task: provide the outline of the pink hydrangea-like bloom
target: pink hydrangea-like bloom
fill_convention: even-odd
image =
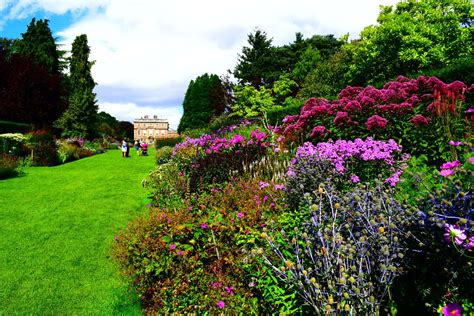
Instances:
[[[410,118],[410,122],[415,125],[420,126],[424,126],[428,125],[431,120],[430,118],[427,118],[422,115],[415,115],[411,120]]]
[[[462,311],[462,307],[459,304],[455,303],[452,303],[448,304],[442,308],[442,312],[443,316],[461,316]]]
[[[377,115],[372,115],[374,116],[369,117],[365,125],[368,130],[379,129],[384,129],[386,126],[388,122],[387,119]]]
[[[339,111],[338,111],[335,118],[334,119],[334,124],[336,124],[337,125],[346,123],[349,119],[349,116],[347,112]]]
[[[218,308],[223,309],[225,307],[225,303],[223,301],[219,301],[215,304],[217,304]]]
[[[443,169],[452,169],[458,167],[460,165],[460,161],[458,160],[454,160],[456,161],[447,162],[443,164],[442,164],[440,168]]]
[[[315,127],[314,127],[310,136],[311,138],[316,137],[324,137],[327,131],[325,127],[320,125]]]
[[[461,245],[463,242],[467,237],[465,231],[466,230],[461,229],[454,225],[445,224],[445,231],[444,235],[443,235],[446,242],[450,242],[453,241],[457,245]]]

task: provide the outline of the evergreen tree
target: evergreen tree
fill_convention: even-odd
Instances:
[[[183,103],[183,114],[178,127],[178,132],[180,133],[186,130],[206,126],[210,122],[213,117],[216,117],[225,112],[228,107],[228,97],[221,81],[217,75],[213,74],[209,75],[207,73],[191,81],[186,92]]]
[[[250,84],[257,88],[261,86],[270,86],[274,81],[278,79],[278,74],[274,74],[277,72],[278,68],[273,59],[275,50],[272,46],[272,39],[268,39],[265,32],[257,29],[254,34],[248,34],[248,42],[251,47],[243,47],[242,52],[238,58],[238,62],[233,73],[236,78],[239,79],[239,84]]]
[[[90,50],[88,43],[87,36],[84,34],[76,37],[72,45],[72,49],[70,61],[70,67],[69,84],[70,88],[69,102],[69,106],[62,116],[55,125],[63,130],[63,136],[78,136],[87,137],[92,135],[96,126],[98,108],[93,91],[96,84],[93,79],[91,73],[91,68],[93,64],[89,59]]]
[[[26,57],[30,58],[38,64],[46,68],[49,73],[56,74],[59,72],[59,55],[54,38],[48,25],[49,21],[47,19],[36,21],[34,17],[28,26],[28,27],[26,32],[22,34],[22,40],[16,42],[14,51]]]

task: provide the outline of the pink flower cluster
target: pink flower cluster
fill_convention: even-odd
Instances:
[[[377,89],[372,86],[363,87],[347,87],[340,92],[337,100],[327,100],[323,98],[312,98],[308,99],[298,115],[293,115],[283,118],[282,134],[288,137],[300,134],[313,129],[315,120],[319,122],[318,126],[326,127],[320,123],[333,124],[340,127],[363,125],[369,130],[384,129],[390,122],[389,118],[395,116],[419,126],[427,126],[431,120],[428,116],[432,115],[436,106],[436,99],[439,94],[449,95],[453,100],[464,100],[464,92],[473,93],[474,88],[469,88],[463,83],[459,81],[447,84],[435,77],[420,76],[416,79],[409,79],[400,75],[397,80],[386,83],[382,89]],[[312,132],[311,137],[322,135],[319,129]]]
[[[264,148],[270,146],[270,135],[256,128],[251,134],[250,138],[247,138],[238,134],[234,135],[228,139],[224,137],[220,137],[216,134],[203,134],[198,138],[186,138],[183,142],[176,145],[173,150],[173,156],[180,150],[184,148],[192,147],[196,148],[197,152],[203,155],[207,155],[216,154],[223,151],[229,152],[242,147],[254,145]]]
[[[450,176],[454,173],[456,168],[460,166],[460,161],[458,160],[455,161],[447,162],[441,165],[440,169],[440,175],[444,177],[446,177]]]
[[[344,173],[347,171],[347,165],[354,160],[365,161],[382,161],[393,173],[384,181],[394,186],[400,181],[399,177],[403,171],[402,165],[395,170],[395,162],[400,165],[409,159],[409,154],[402,154],[402,147],[392,139],[386,142],[374,140],[370,137],[365,140],[357,139],[353,141],[339,140],[335,142],[331,141],[327,142],[321,142],[316,145],[306,141],[302,146],[298,147],[296,154],[290,163],[295,164],[300,160],[310,158],[315,158],[321,160],[329,160],[334,166],[337,172]],[[361,181],[357,175],[351,174],[351,181],[356,182]],[[394,157],[397,152],[402,155],[401,160],[396,162]],[[294,175],[294,171],[289,167],[288,176]]]

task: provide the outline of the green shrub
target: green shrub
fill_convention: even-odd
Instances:
[[[184,138],[182,137],[178,137],[174,138],[168,138],[156,139],[154,143],[155,149],[158,149],[162,147],[173,147],[177,144],[183,141]]]
[[[37,131],[31,132],[25,135],[26,141],[26,146],[31,158],[32,166],[53,166],[58,164],[59,162],[57,151],[57,145],[52,135],[48,132],[39,130]]]
[[[4,179],[16,176],[19,172],[18,167],[18,158],[14,156],[0,153],[0,179]]]
[[[288,106],[277,108],[273,108],[268,111],[266,115],[267,115],[268,122],[272,125],[281,125],[281,121],[288,115],[294,115],[299,114],[301,108],[304,104],[304,100],[297,100],[301,103],[297,103],[290,106]]]

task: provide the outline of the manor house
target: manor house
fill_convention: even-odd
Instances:
[[[169,127],[168,119],[160,119],[156,114],[152,118],[146,115],[138,119],[135,119],[133,123],[134,127],[134,140],[138,140],[141,142],[145,142],[149,143],[154,141],[155,139],[170,138],[178,137],[179,136],[177,132]]]

